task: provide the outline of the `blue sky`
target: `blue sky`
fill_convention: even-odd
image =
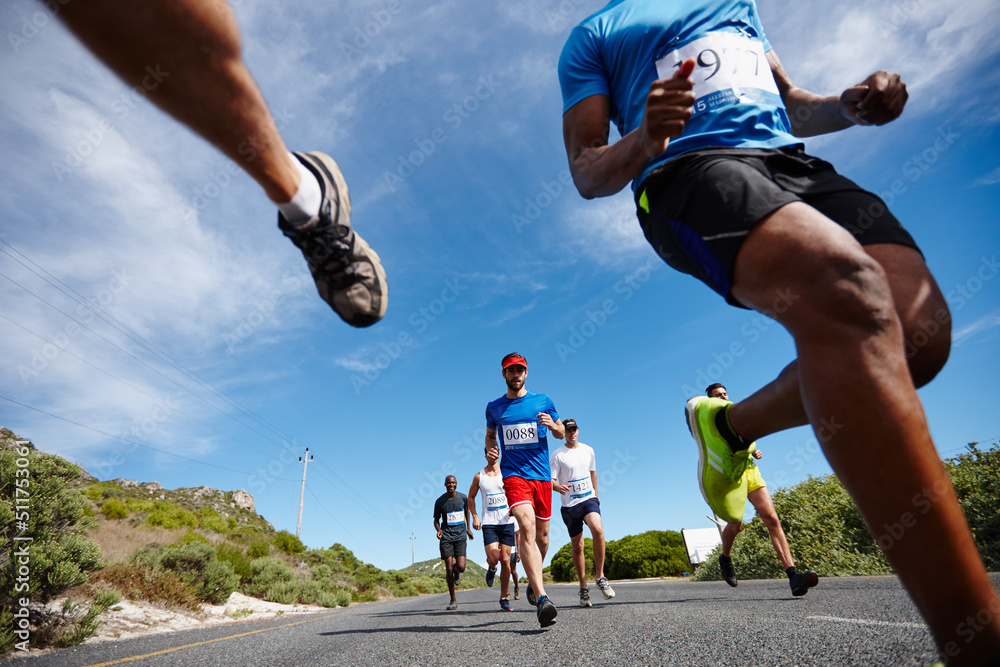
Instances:
[[[351,189],[356,227],[380,254],[389,272],[390,306],[385,320],[365,331],[344,326],[317,296],[300,254],[276,229],[275,211],[254,183],[219,154],[116,79],[35,2],[15,0],[0,8],[5,38],[0,47],[0,178],[0,424],[99,476],[251,491],[258,510],[278,528],[295,531],[304,448],[310,449],[302,538],[312,548],[340,542],[380,568],[398,568],[416,560],[438,557],[430,513],[446,474],[455,473],[464,491],[481,465],[485,404],[504,392],[499,358],[516,349],[529,359],[528,389],[550,394],[561,416],[579,420],[582,441],[596,448],[605,528],[610,539],[649,530],[710,526],[696,482],[697,453],[682,419],[683,402],[708,379],[722,381],[737,400],[770,380],[795,354],[790,336],[766,317],[728,307],[705,286],[662,265],[641,236],[628,193],[587,203],[569,185],[555,63],[569,29],[602,4],[572,0],[510,1],[499,7],[449,1],[234,3],[248,62],[292,150],[326,150],[341,164]],[[999,197],[1000,16],[991,0],[889,3],[758,1],[767,35],[797,85],[834,94],[880,68],[902,72],[911,97],[903,117],[885,128],[859,128],[807,141],[807,148],[888,201],[921,246],[953,310],[955,344],[948,366],[921,394],[941,454],[956,455],[967,442],[1000,438],[994,402],[1000,357]],[[808,429],[800,428],[761,440],[762,471],[772,490],[831,471]],[[563,526],[554,521],[551,554],[569,539]],[[469,554],[483,560],[478,536]]]

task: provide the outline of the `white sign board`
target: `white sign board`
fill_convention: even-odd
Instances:
[[[710,554],[721,542],[721,538],[718,527],[711,528],[691,529],[682,529],[682,535],[689,560],[693,564],[699,564],[705,562]]]

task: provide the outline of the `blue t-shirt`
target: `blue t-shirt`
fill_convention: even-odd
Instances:
[[[547,427],[538,423],[536,415],[541,412],[547,412],[555,422],[560,418],[551,399],[545,394],[527,392],[524,396],[512,399],[505,395],[489,403],[486,409],[486,427],[496,431],[498,443],[502,455],[500,461],[501,473],[504,478],[514,476],[529,480],[551,481],[547,437]]]
[[[690,56],[698,62],[692,75],[697,99],[694,113],[681,136],[671,140],[665,153],[651,160],[633,182],[634,190],[653,168],[684,152],[709,147],[777,148],[801,143],[792,135],[789,120],[764,53],[772,49],[763,32],[754,0],[614,0],[572,30],[561,54],[558,70],[564,103],[564,113],[582,100],[593,95],[608,95],[612,120],[622,136],[641,125],[649,88],[653,81],[671,76],[678,64]]]

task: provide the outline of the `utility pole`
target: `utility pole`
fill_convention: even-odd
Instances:
[[[296,537],[299,539],[301,528],[304,498],[304,493],[306,477],[306,471],[308,462],[314,459],[309,454],[309,449],[306,448],[304,456],[299,458],[299,462],[303,462],[303,472],[300,496],[300,500],[296,532]]]
[[[415,538],[414,533],[411,532],[411,573],[414,572],[415,564],[415,557],[414,542]]]

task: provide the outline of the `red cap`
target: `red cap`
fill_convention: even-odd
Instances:
[[[522,356],[516,355],[506,358],[502,363],[502,370],[504,370],[508,367],[514,365],[520,365],[527,368],[527,362]]]

